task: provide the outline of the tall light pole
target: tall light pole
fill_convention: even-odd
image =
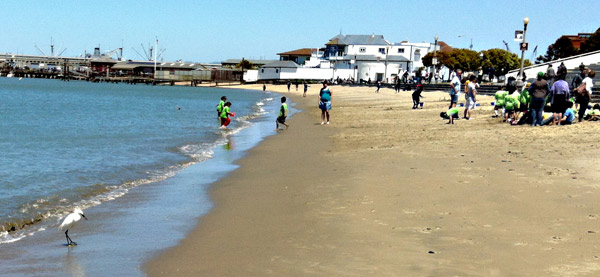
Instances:
[[[522,46],[521,49],[522,53],[521,54],[521,64],[519,72],[517,79],[518,84],[522,82],[523,71],[524,63],[524,54],[526,49]],[[524,24],[523,38],[522,45],[525,45],[526,45],[526,36],[527,26],[529,22],[529,18],[527,17],[526,16],[523,20]]]
[[[438,34],[436,34],[434,38],[435,38],[434,49],[434,55],[432,61],[433,69],[431,74],[435,74],[436,73],[437,57],[437,42],[439,38]],[[435,76],[437,75],[433,75],[434,78],[437,84],[437,79],[435,79]]]
[[[469,47],[471,51],[473,47],[473,45],[472,38],[469,38],[470,40],[470,45]],[[467,38],[465,35],[458,35],[459,38]]]
[[[390,45],[386,46],[385,61],[384,79],[384,82],[387,83],[387,68],[388,54],[390,46],[388,46]]]

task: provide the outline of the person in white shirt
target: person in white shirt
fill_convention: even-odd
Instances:
[[[591,97],[593,84],[593,80],[592,80],[595,76],[595,71],[594,71],[590,69],[586,77],[582,80],[582,85],[585,85],[585,90],[579,94],[579,101],[580,107],[578,113],[578,120],[580,123],[583,119]]]
[[[450,83],[451,90],[450,93],[450,104],[449,109],[456,107],[456,106],[458,102],[459,96],[461,92],[461,78],[462,70],[458,69],[457,68],[456,73],[456,74],[452,79]]]

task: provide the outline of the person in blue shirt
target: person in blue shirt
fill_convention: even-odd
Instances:
[[[563,114],[562,118],[560,118],[558,126],[559,125],[572,125],[575,119],[575,113],[572,108],[573,106],[573,102],[568,101],[570,102],[567,102],[567,108],[565,112]],[[546,125],[555,120],[552,116],[542,123],[542,125]]]

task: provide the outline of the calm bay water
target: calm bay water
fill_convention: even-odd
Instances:
[[[122,196],[134,187],[165,180],[190,165],[211,158],[215,148],[228,142],[227,138],[264,117],[278,106],[272,95],[249,91],[202,88],[114,84],[94,84],[83,82],[65,82],[54,80],[0,78],[0,244],[13,242],[56,224],[59,219],[75,207],[90,208]],[[214,107],[224,93],[233,104],[232,109],[236,114],[228,131],[219,130]]]

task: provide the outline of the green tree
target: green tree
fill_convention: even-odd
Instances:
[[[244,59],[241,62],[236,65],[236,68],[251,69],[252,69],[254,65],[249,61]]]
[[[453,49],[451,53],[441,52],[437,52],[438,65],[443,65],[451,69],[476,70],[481,64],[481,60],[477,52],[467,49]],[[422,60],[425,66],[432,66],[433,52],[430,52],[422,58]]]
[[[520,67],[520,58],[515,54],[511,52],[507,51],[503,49],[496,48],[491,50],[482,51],[484,58],[483,65],[487,67],[493,66],[496,70],[495,69],[495,74],[497,77],[506,74],[509,70],[516,69]],[[531,64],[527,59],[525,62],[526,65]]]
[[[580,50],[580,53],[586,53],[594,51],[600,50],[600,28],[598,28],[586,41],[582,43]]]
[[[578,54],[578,50],[573,47],[571,40],[565,37],[563,37],[556,40],[553,44],[548,47],[546,54],[541,61],[545,62],[568,57]]]

